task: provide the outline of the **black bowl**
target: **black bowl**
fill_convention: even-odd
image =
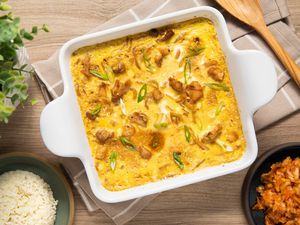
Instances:
[[[254,210],[251,208],[255,205],[257,196],[256,187],[262,185],[260,178],[263,173],[270,171],[272,164],[283,161],[286,157],[290,156],[292,158],[300,157],[300,143],[287,143],[273,148],[262,155],[254,162],[248,171],[243,183],[242,192],[242,204],[244,211],[247,220],[250,225],[265,225],[264,220],[264,213],[261,211]]]

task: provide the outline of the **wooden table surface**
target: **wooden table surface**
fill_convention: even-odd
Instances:
[[[230,224],[247,224],[241,208],[240,197],[241,186],[246,170],[241,172],[166,192],[160,195],[135,218],[128,224],[132,225],[177,224],[194,225],[203,224],[207,225]],[[15,14],[20,16],[24,27],[29,28],[33,25],[47,23],[51,29],[51,33],[39,35],[37,39],[27,45],[29,52],[32,61],[46,59],[60,46],[66,41],[83,33],[111,18],[140,2],[140,0],[86,0],[82,1],[64,0],[49,0],[45,1],[35,0],[11,0]],[[32,152],[45,156],[54,161],[56,157],[46,149],[40,137],[39,122],[40,114],[45,104],[37,84],[32,80],[30,90],[30,95],[38,99],[39,103],[33,107],[28,104],[18,109],[7,125],[0,125],[0,153],[15,151],[23,151]],[[259,154],[278,144],[294,141],[300,141],[300,112],[295,114],[258,133]],[[75,190],[75,225],[113,224],[110,219],[101,211],[89,213],[86,208]],[[290,10],[298,35],[300,35],[300,0],[288,0]]]

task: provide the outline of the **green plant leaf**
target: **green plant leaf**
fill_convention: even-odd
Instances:
[[[43,24],[42,29],[44,32],[50,32],[49,28],[47,24]]]
[[[39,101],[35,98],[32,98],[30,102],[32,106],[37,104],[38,102]]]
[[[4,1],[0,2],[0,11],[7,11],[11,9],[11,6],[5,3],[2,2]]]
[[[33,39],[40,29],[45,31],[45,32],[49,32],[48,26],[44,25],[39,29],[37,26],[33,26],[30,33],[20,27],[20,17],[14,17],[12,13],[10,12],[0,17],[0,122],[8,122],[8,119],[15,109],[16,105],[24,103],[28,97],[28,85],[25,81],[25,77],[24,73],[32,74],[32,71],[26,71],[25,69],[27,65],[23,65],[19,67],[16,66],[17,60],[17,50],[23,46],[23,39],[31,40]],[[11,9],[6,3],[6,0],[0,0],[0,11]],[[32,99],[31,101],[32,105],[36,103],[36,100]]]
[[[33,40],[34,38],[34,36],[30,33],[26,31],[25,31],[23,35],[24,38],[28,40]]]
[[[12,41],[17,35],[19,27],[19,24],[17,20],[10,21],[12,20],[8,19],[3,19],[5,20],[0,20],[0,44],[1,42],[3,43]]]
[[[37,35],[38,31],[38,27],[37,26],[33,26],[32,29],[31,33]]]

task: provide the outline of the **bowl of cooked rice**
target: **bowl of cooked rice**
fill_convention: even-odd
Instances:
[[[26,153],[10,153],[0,155],[0,224],[7,225],[69,225],[73,224],[74,214],[74,200],[72,191],[68,182],[60,169],[50,164],[45,160],[32,154]]]
[[[287,143],[273,148],[262,155],[254,162],[248,171],[243,184],[242,193],[242,203],[245,215],[250,225],[259,225],[300,224],[300,143]]]

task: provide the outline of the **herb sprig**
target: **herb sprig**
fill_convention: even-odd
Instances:
[[[32,41],[39,31],[49,32],[49,28],[45,24],[41,27],[33,26],[30,32],[20,27],[20,17],[14,17],[12,13],[8,12],[7,14],[0,16],[0,122],[4,122],[7,123],[10,116],[14,111],[18,104],[23,104],[28,98],[28,85],[25,81],[27,76],[28,75],[32,76],[34,70],[27,70],[27,65],[17,66],[18,59],[17,58],[17,52],[20,48],[24,46],[24,41],[27,40]],[[6,0],[0,0],[0,11],[7,11],[12,8],[6,3]]]

